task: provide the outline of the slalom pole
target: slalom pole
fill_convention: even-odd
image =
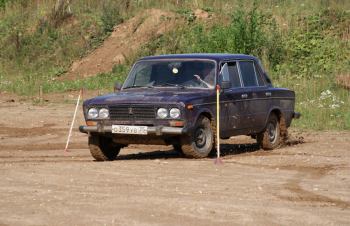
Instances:
[[[75,110],[73,117],[73,118],[69,132],[66,145],[65,148],[65,150],[63,151],[68,152],[68,147],[70,140],[72,132],[72,131],[74,124],[76,116],[76,115],[78,108],[80,100],[82,93],[82,88],[79,93],[79,94],[76,105]]]
[[[216,118],[217,124],[216,128],[217,138],[216,140],[217,144],[217,158],[216,158],[214,163],[217,164],[222,164],[222,160],[220,158],[220,87],[218,84],[216,87]]]

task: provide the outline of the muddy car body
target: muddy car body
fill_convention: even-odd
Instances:
[[[135,63],[121,89],[117,88],[115,93],[86,100],[83,106],[87,126],[80,126],[80,131],[89,134],[89,146],[93,157],[97,160],[114,160],[121,148],[131,144],[158,144],[173,145],[175,150],[182,152],[185,156],[197,158],[206,157],[214,149],[216,140],[216,86],[220,85],[220,138],[225,139],[237,135],[248,135],[254,137],[264,149],[273,149],[278,147],[293,119],[300,115],[294,111],[295,97],[294,92],[287,89],[274,87],[257,58],[248,55],[226,54],[186,54],[181,55],[167,55],[146,57],[139,60]]]

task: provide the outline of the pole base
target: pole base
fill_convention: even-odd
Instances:
[[[217,158],[214,160],[214,164],[217,165],[222,165],[223,163],[222,159],[221,158]]]

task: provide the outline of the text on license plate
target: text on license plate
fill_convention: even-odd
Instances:
[[[147,126],[137,126],[119,125],[112,125],[112,133],[123,134],[132,134],[147,135]]]

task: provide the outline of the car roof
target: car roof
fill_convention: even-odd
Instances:
[[[170,54],[166,55],[150,56],[144,57],[139,60],[152,60],[171,59],[206,59],[218,61],[231,60],[257,60],[257,58],[253,56],[242,54],[233,54],[213,53],[193,53],[189,54]]]

